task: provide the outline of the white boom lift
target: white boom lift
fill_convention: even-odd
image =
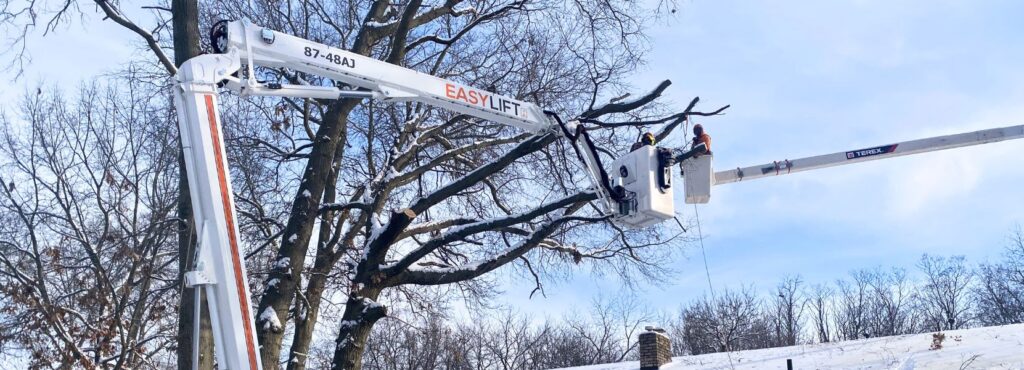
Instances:
[[[686,175],[685,182],[686,203],[707,203],[710,198],[710,189],[712,185],[720,185],[749,180],[862,162],[915,154],[1024,138],[1024,125],[1013,126],[913,140],[847,151],[789,160],[774,161],[766,164],[715,172],[711,173],[711,158],[707,156],[690,159],[682,164]]]
[[[195,268],[186,274],[186,285],[204,289],[209,303],[217,360],[221,369],[261,370],[251,305],[218,109],[218,86],[223,86],[243,96],[277,96],[320,99],[373,98],[391,101],[416,101],[533,132],[555,132],[572,140],[598,195],[599,208],[613,217],[613,222],[632,228],[647,227],[674,217],[674,203],[671,188],[671,168],[677,163],[683,168],[686,203],[708,203],[711,186],[764,177],[865,161],[1024,137],[1024,125],[911,141],[712,173],[711,159],[702,144],[686,152],[645,145],[613,161],[611,177],[607,174],[589,140],[575,140],[587,133],[578,121],[561,122],[557,117],[536,105],[267,29],[242,21],[220,22],[214,29],[212,42],[219,53],[197,56],[183,63],[176,77],[178,83],[175,98],[198,239]],[[289,68],[348,84],[351,90],[332,87],[256,82],[254,66]],[[193,368],[198,366],[198,336],[193,338]]]

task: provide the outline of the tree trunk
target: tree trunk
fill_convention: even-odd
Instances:
[[[387,312],[385,307],[375,302],[380,293],[380,288],[368,288],[351,295],[345,309],[336,342],[337,345],[332,362],[331,370],[359,370],[362,366],[362,358],[365,346],[373,326],[378,320],[386,316]]]
[[[303,301],[297,300],[295,305],[296,313],[295,331],[292,342],[287,365],[287,370],[305,370],[314,330],[318,319],[319,307],[325,289],[327,277],[337,260],[338,256],[342,255],[341,251],[334,251],[337,243],[330,240],[332,233],[332,222],[334,218],[334,212],[327,212],[321,219],[317,247],[317,251],[313,267],[309,274],[308,282]],[[323,203],[332,203],[336,201],[337,192],[336,185],[341,160],[343,147],[338,147],[336,153],[331,175],[328,177],[323,198]],[[341,218],[347,217],[347,213],[343,211]],[[340,136],[345,136],[344,131]]]
[[[278,259],[289,258],[288,268],[275,268],[269,273],[268,281],[277,279],[277,284],[263,293],[258,306],[258,313],[272,307],[282,325],[287,325],[289,315],[287,311],[298,288],[296,279],[293,274],[301,274],[312,231],[326,184],[332,170],[331,166],[347,138],[347,116],[359,104],[356,99],[335,102],[326,112],[314,138],[315,142],[311,150],[299,188],[283,233],[281,247],[278,252]],[[276,330],[269,325],[257,324],[257,335],[261,348],[260,355],[264,370],[278,370],[284,327]],[[362,55],[368,55],[376,38],[367,28],[362,26],[350,51]],[[375,0],[365,16],[366,22],[379,19],[387,8],[388,1]],[[316,326],[307,316],[307,325]]]
[[[287,259],[288,264],[276,264],[268,276],[268,281],[273,280],[277,282],[265,291],[259,303],[257,312],[261,313],[270,308],[277,314],[279,322],[286,326],[290,306],[298,288],[299,275],[303,270],[304,262],[322,196],[331,173],[337,150],[346,138],[348,115],[358,102],[353,100],[336,103],[326,112],[324,119],[315,136],[316,143],[313,147],[288,220],[283,233],[281,247],[278,253],[278,261]],[[261,346],[260,355],[264,370],[279,370],[279,365],[284,328],[257,322],[257,337]]]
[[[178,368],[182,370],[191,369],[193,356],[192,347],[193,328],[195,320],[194,314],[195,302],[194,289],[184,287],[183,277],[185,272],[192,268],[190,261],[195,254],[196,240],[190,190],[187,177],[183,150],[179,147],[178,155],[179,173],[179,193],[177,201],[177,217],[181,223],[178,236],[179,275],[178,280],[182,287],[178,316],[177,352]],[[187,60],[201,53],[197,0],[171,0],[175,63],[178,67]],[[201,294],[200,303],[202,309],[200,321],[200,369],[213,369],[213,344],[211,326],[205,294]]]
[[[296,315],[295,330],[287,367],[288,370],[306,370],[307,357],[312,341],[313,334],[318,318],[319,308],[327,277],[327,273],[315,273],[319,271],[329,271],[334,259],[326,253],[318,251],[312,274],[310,275],[305,295],[307,301],[303,315]],[[322,239],[325,233],[321,232]],[[300,308],[301,303],[295,306]]]

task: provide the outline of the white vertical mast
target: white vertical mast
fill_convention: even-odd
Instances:
[[[210,307],[217,361],[222,369],[255,370],[262,369],[259,359],[252,305],[249,296],[247,277],[237,221],[223,135],[218,109],[217,82],[231,72],[229,67],[236,65],[229,56],[222,55],[204,55],[185,61],[176,77],[180,81],[174,95],[189,184],[191,190],[194,219],[198,240],[195,271],[186,272],[186,284],[196,288],[204,288]],[[193,349],[198,342],[198,330],[193,339]],[[195,367],[198,357],[192,359]]]

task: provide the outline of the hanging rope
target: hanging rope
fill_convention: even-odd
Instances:
[[[703,241],[703,237],[701,224],[697,206],[697,204],[694,204],[694,208],[696,223],[697,221],[698,238],[701,249],[706,275],[709,290],[713,301],[717,300],[714,290],[710,274],[706,253],[705,247]]]
[[[712,302],[716,302],[717,300],[714,290],[707,258],[706,251],[703,241],[704,237],[703,236],[702,229],[697,204],[694,204],[694,212],[697,225],[698,238],[701,249],[709,291],[711,295]],[[725,348],[725,352],[731,369],[734,369],[734,365],[729,348]],[[720,328],[715,328],[717,332],[721,333]],[[721,340],[726,339],[721,337],[718,339]],[[720,322],[722,320],[716,320],[716,322]],[[727,340],[724,344],[728,345]]]

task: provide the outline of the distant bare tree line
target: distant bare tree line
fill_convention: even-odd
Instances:
[[[599,298],[594,300],[588,309],[582,308],[562,318],[539,321],[514,311],[498,310],[471,313],[471,318],[444,320],[442,315],[432,314],[419,321],[411,322],[392,317],[378,325],[366,348],[365,369],[393,370],[444,369],[542,369],[616,362],[635,359],[638,335],[643,331],[644,325],[657,320],[655,311],[626,295],[609,299]]]
[[[714,296],[706,296],[683,307],[670,323],[675,354],[682,355],[765,348],[815,342],[826,342],[1020,323],[1024,320],[1024,233],[1018,228],[1012,234],[1001,260],[970,266],[964,256],[941,257],[927,254],[921,257],[913,271],[918,278],[912,278],[905,268],[877,268],[851,271],[847,278],[839,279],[832,284],[805,285],[800,277],[787,277],[764,299],[751,288],[727,289]]]

